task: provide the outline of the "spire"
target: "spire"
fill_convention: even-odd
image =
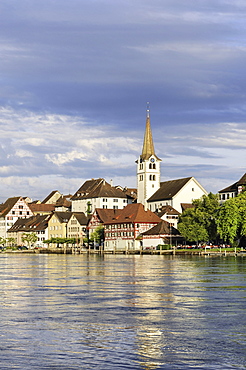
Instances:
[[[147,159],[149,159],[151,155],[155,155],[155,153],[153,141],[151,128],[150,123],[150,114],[149,103],[147,103],[146,126],[144,140],[141,158],[144,160]]]

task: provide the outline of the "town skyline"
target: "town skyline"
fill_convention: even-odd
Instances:
[[[156,154],[162,159],[161,170],[161,181],[194,176],[208,192],[215,193],[238,180],[245,172],[246,149],[244,60],[246,51],[244,43],[246,6],[243,2],[207,1],[201,3],[161,0],[127,2],[70,0],[69,4],[64,0],[30,2],[13,0],[10,4],[7,0],[3,0],[0,6],[1,36],[0,40],[2,53],[0,61],[1,73],[0,104],[0,165],[1,187],[0,202],[4,202],[7,198],[20,195],[42,200],[53,190],[58,190],[65,194],[72,193],[85,181],[92,178],[104,178],[108,182],[112,179],[114,185],[136,187],[136,161],[141,151],[145,126],[146,104],[150,101],[150,115]]]

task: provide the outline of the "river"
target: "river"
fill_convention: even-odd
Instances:
[[[0,334],[0,369],[42,370],[115,369],[141,369],[145,370],[160,369],[222,369],[246,369],[246,257],[219,256],[221,257],[140,255],[58,255],[12,253],[0,255],[1,295]]]

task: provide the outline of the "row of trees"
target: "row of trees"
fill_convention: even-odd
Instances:
[[[206,243],[208,242],[217,243],[221,242],[236,245],[244,243],[246,235],[246,192],[243,192],[236,197],[228,199],[221,205],[219,204],[218,195],[210,193],[206,196],[204,196],[200,199],[192,201],[194,207],[184,211],[180,217],[178,225],[178,229],[182,236],[188,241],[198,243],[202,242]]]
[[[29,247],[36,243],[36,242],[38,239],[38,238],[35,233],[23,233],[21,239],[22,243],[29,245],[27,246]],[[12,237],[6,238],[4,238],[0,237],[0,245],[5,246],[3,247],[7,246],[11,247],[16,246],[16,239]]]

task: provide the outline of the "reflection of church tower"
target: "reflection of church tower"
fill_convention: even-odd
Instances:
[[[153,141],[150,123],[150,115],[149,108],[147,108],[146,126],[143,146],[142,153],[136,162],[137,164],[137,176],[138,202],[143,204],[147,209],[147,200],[159,189],[160,185],[160,164],[161,160],[155,154]]]

